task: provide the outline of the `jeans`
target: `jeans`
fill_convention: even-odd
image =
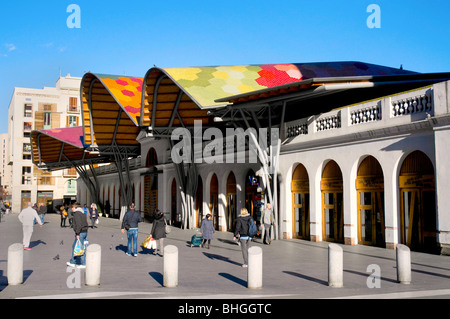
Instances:
[[[271,224],[268,224],[264,223],[264,234],[263,243],[264,241],[268,244],[272,243],[271,242]]]
[[[81,256],[74,256],[73,252],[76,245],[77,239],[76,233],[75,235],[75,239],[72,248],[72,257],[70,261],[71,264],[80,265],[86,265],[86,253],[85,253]],[[80,241],[83,246],[84,244],[84,242],[87,238],[87,233],[80,233],[79,238]]]
[[[241,248],[244,261],[244,264],[247,265],[248,265],[248,244],[251,240],[251,237],[241,237],[240,240]]]
[[[130,228],[127,232],[128,243],[127,252],[128,254],[132,254],[137,255],[137,248],[138,232],[138,228]]]

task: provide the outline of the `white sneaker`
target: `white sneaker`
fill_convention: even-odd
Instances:
[[[68,265],[66,266],[72,267],[76,267],[76,265],[69,262],[65,263]]]
[[[84,269],[87,267],[84,265],[77,265],[77,268]]]

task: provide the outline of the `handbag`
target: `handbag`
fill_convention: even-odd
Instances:
[[[75,245],[73,253],[74,256],[80,256],[84,255],[85,251],[83,245],[81,243],[80,239],[77,239],[76,245]]]
[[[168,234],[171,232],[171,226],[168,225],[165,219],[164,218],[165,228],[165,233]]]

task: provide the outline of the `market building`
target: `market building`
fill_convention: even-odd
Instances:
[[[176,68],[151,68],[143,78],[103,75],[88,73],[81,80],[82,121],[77,148],[80,153],[71,159],[65,155],[66,144],[63,140],[57,156],[44,162],[41,155],[47,153],[46,144],[38,146],[33,137],[33,160],[40,168],[54,170],[80,166],[91,168],[81,171],[77,194],[80,203],[97,202],[109,216],[120,218],[130,203],[134,202],[143,215],[150,218],[155,208],[167,213],[167,219],[183,228],[198,228],[202,218],[208,213],[212,214],[215,227],[221,231],[231,231],[240,208],[247,207],[258,222],[264,202],[272,202],[276,218],[273,237],[283,239],[299,238],[314,241],[329,241],[352,245],[372,245],[391,249],[401,242],[414,250],[448,254],[450,245],[450,200],[446,194],[450,181],[447,159],[448,141],[450,137],[450,73],[424,74],[359,62],[319,63]],[[112,163],[97,167],[98,163]]]

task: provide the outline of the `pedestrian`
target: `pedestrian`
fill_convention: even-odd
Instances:
[[[135,210],[135,205],[133,202],[129,207],[129,209],[124,216],[121,229],[122,234],[124,234],[124,231],[127,230],[127,234],[128,242],[126,255],[131,256],[137,257],[137,251],[138,229],[138,223],[143,222],[140,213]]]
[[[68,214],[66,209],[65,206],[61,206],[60,209],[60,213],[61,221],[60,225],[61,229],[62,227],[66,227],[66,221]]]
[[[266,208],[263,212],[261,218],[261,229],[264,230],[264,234],[262,237],[263,243],[270,245],[271,243],[271,232],[272,226],[276,226],[274,219],[273,211],[270,203],[266,203]]]
[[[90,215],[91,224],[91,228],[98,227],[94,225],[96,224],[98,217],[98,212],[97,207],[95,203],[92,203],[89,211]]]
[[[47,207],[42,203],[40,203],[39,206],[39,215],[42,223],[44,224],[44,218],[47,211]]]
[[[89,211],[86,204],[84,204],[84,206],[83,210],[85,215],[88,216],[89,215]]]
[[[38,208],[37,203],[34,203],[32,207],[38,214]],[[37,220],[35,218],[34,223],[35,224],[37,224]]]
[[[71,206],[74,212],[73,215],[73,222],[72,226],[75,234],[74,242],[72,248],[72,257],[68,263],[67,261],[67,265],[71,267],[86,268],[86,254],[79,256],[74,256],[74,250],[78,240],[80,241],[82,246],[84,247],[84,242],[87,240],[88,228],[87,216],[84,212],[83,208],[81,208],[79,203],[75,203]]]
[[[0,203],[0,223],[1,221],[2,216],[4,216],[6,212],[6,206],[3,201],[3,199]]]
[[[205,247],[206,241],[207,243],[207,249],[210,249],[210,245],[212,238],[213,240],[213,235],[215,232],[214,226],[210,214],[207,214],[205,218],[203,220],[201,224],[201,232],[203,241],[202,242],[202,247]]]
[[[158,209],[156,209],[154,213],[154,217],[152,230],[151,233],[152,237],[156,240],[157,244],[157,247],[159,243],[159,246],[160,256],[163,257],[164,253],[164,239],[166,236],[166,224],[164,218],[164,214]],[[153,254],[156,255],[156,253],[157,249],[153,249]]]
[[[65,206],[66,214],[67,219],[68,217],[69,223],[69,227],[71,228],[73,227],[72,223],[73,225],[73,216],[74,212],[73,207],[71,204],[70,206],[66,204]]]
[[[23,227],[23,245],[25,250],[30,250],[30,242],[33,231],[34,223],[35,219],[40,225],[41,228],[43,224],[40,219],[35,209],[32,208],[32,206],[31,202],[29,202],[26,208],[22,210],[18,217]]]
[[[246,208],[242,208],[240,214],[237,219],[233,240],[236,240],[237,236],[239,235],[240,244],[244,261],[243,267],[245,268],[248,267],[248,245],[252,238],[249,234],[249,222],[253,220],[248,212]]]

